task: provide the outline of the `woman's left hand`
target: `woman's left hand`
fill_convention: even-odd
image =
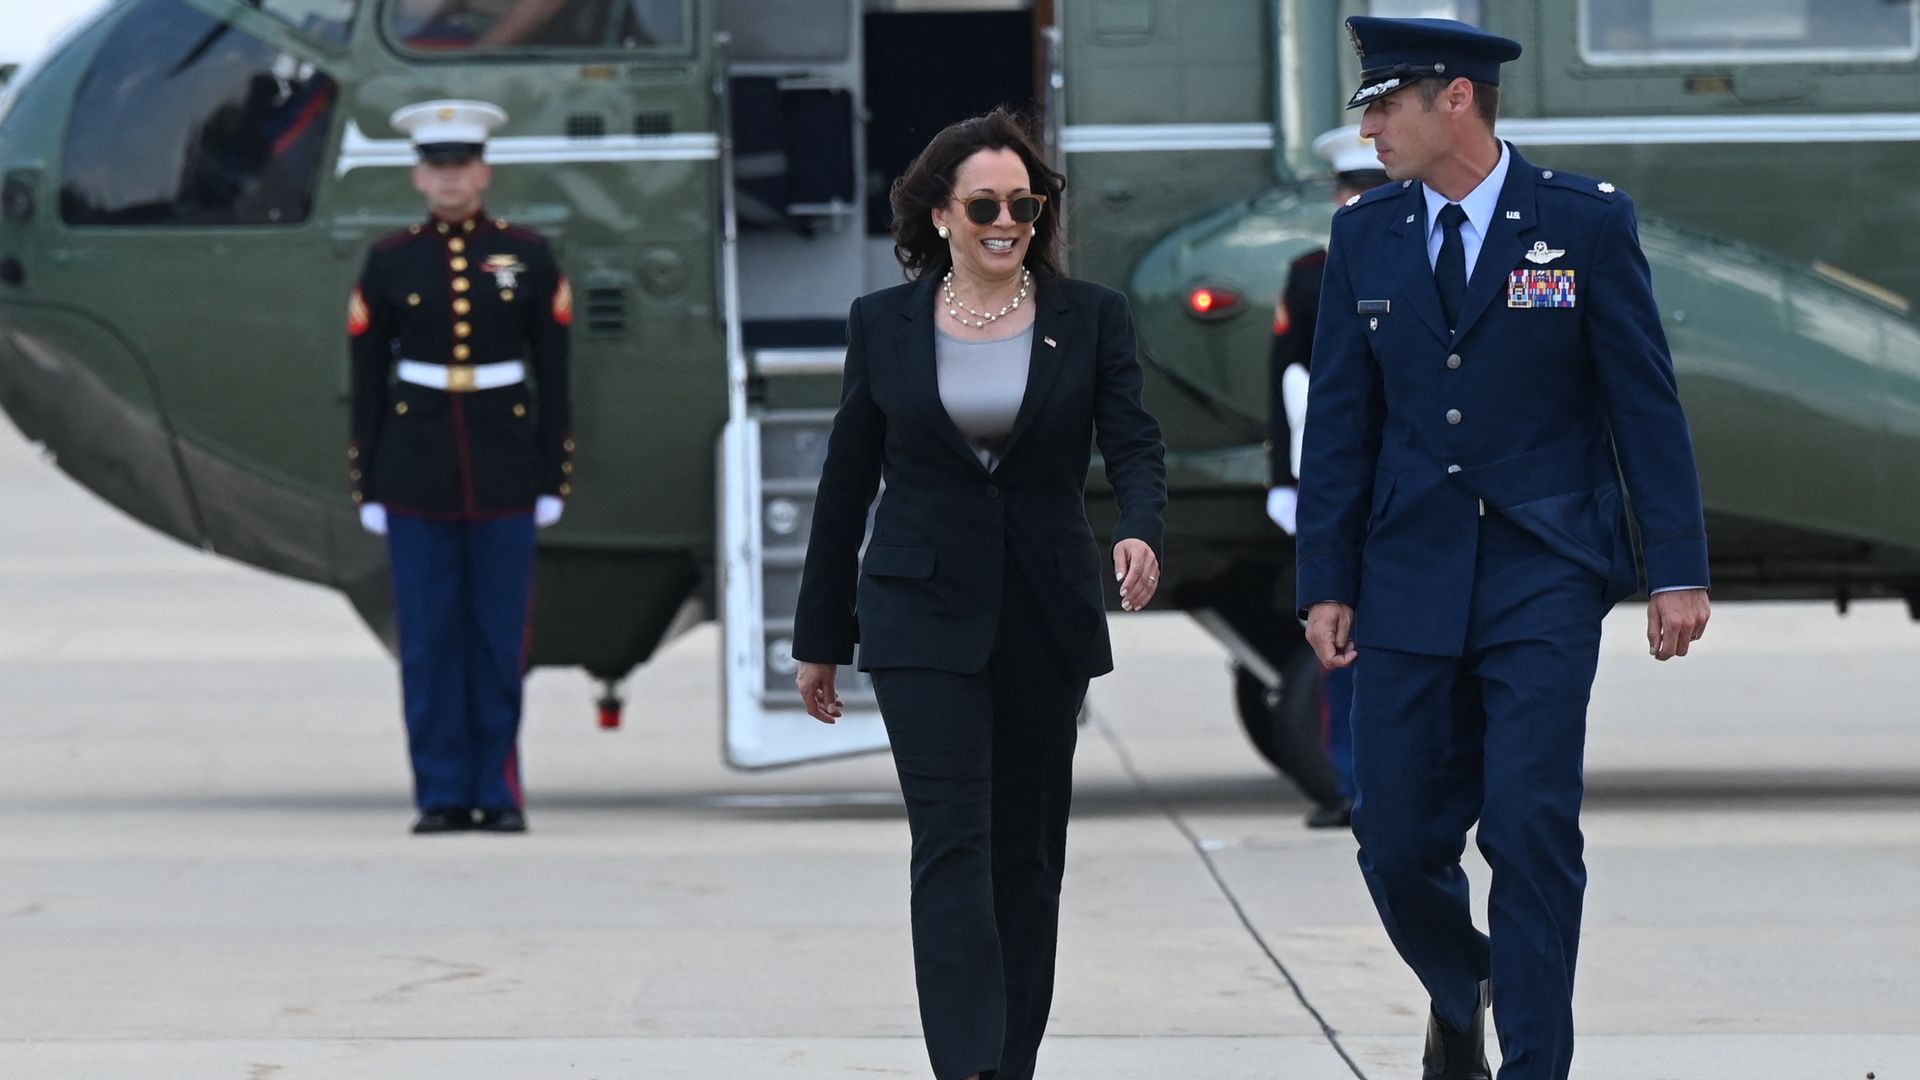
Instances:
[[[1113,548],[1113,561],[1125,611],[1138,611],[1150,603],[1157,590],[1160,571],[1158,558],[1144,541],[1130,538],[1119,541]]]

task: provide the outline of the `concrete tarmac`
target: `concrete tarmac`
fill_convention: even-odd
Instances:
[[[591,684],[577,671],[534,676],[523,751],[532,834],[413,838],[396,671],[339,596],[186,549],[131,522],[64,478],[7,429],[0,442],[0,801],[0,1080],[312,1080],[925,1077],[907,935],[906,830],[890,765],[883,756],[748,776],[720,764],[717,634],[708,626],[676,642],[630,681],[627,730],[594,730]],[[1610,623],[1590,724],[1587,913],[1578,1004],[1579,1080],[1911,1080],[1920,1073],[1920,870],[1920,631],[1897,605],[1863,604],[1843,619],[1826,605],[1722,605],[1698,656],[1661,666],[1645,656],[1642,612],[1622,608]],[[1304,830],[1305,804],[1257,760],[1236,726],[1222,652],[1181,615],[1115,616],[1120,671],[1096,682],[1079,756],[1055,1013],[1041,1068],[1048,1080],[1190,1077],[1211,1080],[1409,1080],[1417,1076],[1425,997],[1386,943],[1357,873],[1351,836]],[[1469,870],[1482,897],[1487,871],[1470,849]]]

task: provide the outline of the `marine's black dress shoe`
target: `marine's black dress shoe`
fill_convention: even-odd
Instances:
[[[1430,1010],[1426,1047],[1423,1059],[1423,1080],[1491,1080],[1491,1072],[1485,1053],[1486,1018],[1489,999],[1489,984],[1482,980],[1472,1020],[1465,1031],[1456,1031]]]
[[[525,833],[528,828],[526,819],[522,811],[515,807],[481,810],[478,827],[484,831],[503,833]]]
[[[473,828],[472,811],[467,808],[442,808],[423,810],[410,831],[419,835],[467,831]]]
[[[1305,821],[1306,827],[1315,829],[1336,828],[1350,828],[1352,817],[1352,803],[1345,799],[1333,805],[1319,807],[1308,815]]]

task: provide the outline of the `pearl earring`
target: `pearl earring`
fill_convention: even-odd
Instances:
[[[938,236],[942,239],[946,239],[950,238],[950,230],[945,226],[939,226],[937,229]]]

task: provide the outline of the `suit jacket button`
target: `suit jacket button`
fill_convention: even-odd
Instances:
[[[1446,414],[1446,420],[1451,425],[1458,425],[1462,420],[1462,415],[1460,411],[1456,409],[1449,409]]]
[[[986,496],[991,499],[996,499],[999,494],[999,490],[996,484],[988,484],[985,489]]]
[[[1452,354],[1447,357],[1446,364],[1449,369],[1457,369],[1461,366],[1463,361],[1461,355],[1457,354]]]

